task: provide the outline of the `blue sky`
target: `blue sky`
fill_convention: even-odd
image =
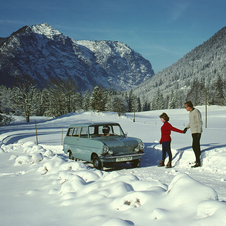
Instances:
[[[126,44],[150,61],[155,72],[156,73],[173,64],[187,53],[208,39],[226,25],[226,0],[126,0],[23,0],[9,0],[5,1],[1,0],[0,5],[0,37],[7,37],[13,32],[26,25],[33,25],[43,23],[47,23],[64,34],[76,40],[107,40],[120,41]]]

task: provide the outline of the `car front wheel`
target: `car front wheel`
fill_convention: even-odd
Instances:
[[[95,155],[93,158],[93,166],[97,169],[102,170],[103,168],[103,164],[99,158],[99,157]]]
[[[141,159],[137,159],[133,161],[132,160],[131,164],[133,168],[139,167],[141,163]]]

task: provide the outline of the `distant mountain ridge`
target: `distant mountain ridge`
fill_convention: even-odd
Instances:
[[[75,79],[79,89],[83,91],[88,89],[92,89],[95,85],[102,86],[106,88],[112,87],[117,90],[124,90],[132,88],[152,77],[154,73],[150,62],[144,58],[125,44],[117,41],[84,41],[86,40],[76,41],[66,36],[45,23],[32,26],[26,26],[13,33],[9,38],[0,38],[0,85],[12,86],[14,82],[14,78],[25,74],[30,76],[34,79],[40,87],[43,87],[48,79],[52,77],[62,79],[69,77]]]
[[[144,96],[148,102],[152,102],[151,101],[158,89],[162,92],[165,96],[176,90],[180,93],[186,92],[190,89],[192,84],[194,80],[198,80],[199,82],[203,84],[207,87],[211,87],[216,81],[218,76],[221,76],[221,78],[226,79],[226,27],[224,27],[209,39],[188,53],[183,57],[173,64],[162,71],[156,74],[148,80],[134,88],[134,93],[139,96]]]

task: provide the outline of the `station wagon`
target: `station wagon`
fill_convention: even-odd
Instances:
[[[141,139],[133,137],[128,137],[123,131],[121,127],[118,123],[95,123],[91,124],[77,124],[69,126],[67,133],[64,139],[63,148],[64,152],[69,155],[69,158],[76,160],[78,159],[93,163],[94,167],[98,169],[103,169],[103,167],[112,163],[130,162],[133,167],[139,167],[140,165],[142,155],[144,155],[144,145]]]

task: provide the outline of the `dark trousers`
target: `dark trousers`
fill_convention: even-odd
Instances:
[[[162,142],[162,160],[165,160],[166,156],[166,152],[168,154],[169,158],[169,162],[173,161],[172,160],[171,145],[171,141],[164,141],[166,142]]]
[[[201,133],[194,133],[193,135],[192,133],[193,143],[192,141],[192,146],[196,159],[196,163],[200,163],[200,159],[201,153],[200,145]]]

